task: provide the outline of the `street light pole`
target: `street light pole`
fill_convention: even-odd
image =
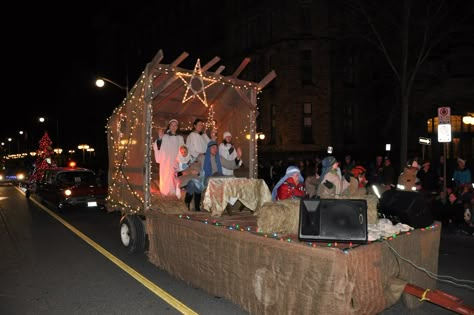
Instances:
[[[97,77],[96,83],[95,81],[96,86],[102,88],[105,84],[105,82],[111,83],[113,85],[125,91],[127,97],[128,93],[128,80],[127,78],[126,86],[123,86],[107,78],[103,77],[99,77],[98,79]]]
[[[11,144],[12,138],[9,138],[7,139],[9,143],[8,144],[8,155],[12,154],[11,153]]]
[[[85,144],[82,144],[77,147],[79,148],[77,149],[82,150],[83,154],[82,155],[83,159],[82,157],[83,164],[85,164],[85,152],[88,148],[89,150],[89,145]]]

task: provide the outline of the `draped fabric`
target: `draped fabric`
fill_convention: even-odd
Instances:
[[[204,196],[203,205],[204,209],[212,213],[212,216],[221,216],[229,202],[238,200],[247,208],[254,211],[265,203],[271,201],[271,194],[269,189],[264,180],[260,179],[254,179],[227,177],[210,177]]]

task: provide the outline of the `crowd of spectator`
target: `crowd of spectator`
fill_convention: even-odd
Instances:
[[[364,180],[361,185],[366,187],[366,194],[372,194],[371,185],[381,185],[389,189],[397,189],[413,191],[424,195],[431,210],[434,219],[442,222],[445,229],[459,233],[474,236],[474,220],[472,215],[474,211],[474,189],[471,170],[468,161],[460,157],[446,161],[442,155],[433,162],[429,159],[411,158],[406,164],[399,168],[395,166],[389,156],[376,155],[373,160],[365,161],[356,160],[351,154],[345,154],[340,161],[330,155],[331,159],[326,159],[316,156],[312,159],[296,160],[276,160],[259,164],[259,177],[265,180],[271,191],[281,179],[287,177],[286,173],[289,167],[297,167],[305,183],[306,197],[317,197],[323,169],[330,165],[324,165],[323,161],[332,165],[337,160],[342,177],[347,176],[358,177],[362,172]]]

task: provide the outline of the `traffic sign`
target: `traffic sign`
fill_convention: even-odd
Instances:
[[[439,124],[450,124],[450,116],[451,112],[450,107],[439,107],[438,110],[438,116]]]
[[[425,145],[431,145],[431,139],[429,138],[419,137],[419,143]]]
[[[443,142],[451,142],[451,124],[438,124],[438,142],[442,143]]]

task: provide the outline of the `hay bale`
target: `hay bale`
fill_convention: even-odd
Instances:
[[[184,197],[182,196],[180,200],[175,196],[166,196],[159,194],[153,194],[151,200],[152,206],[152,210],[158,211],[162,213],[171,214],[178,214],[185,213],[188,211],[186,206],[184,202]]]
[[[298,234],[300,209],[300,199],[289,199],[272,202],[267,202],[254,213],[257,217],[257,226],[259,230],[265,233],[292,234]],[[378,211],[377,209],[378,201],[377,195],[367,194],[366,195],[354,196],[341,196],[335,199],[362,199],[367,201],[367,224],[376,224],[378,220]]]
[[[258,209],[255,214],[257,217],[257,226],[259,230],[265,233],[294,234],[298,234],[300,199],[288,199],[286,200],[281,200],[273,202],[268,202]]]

